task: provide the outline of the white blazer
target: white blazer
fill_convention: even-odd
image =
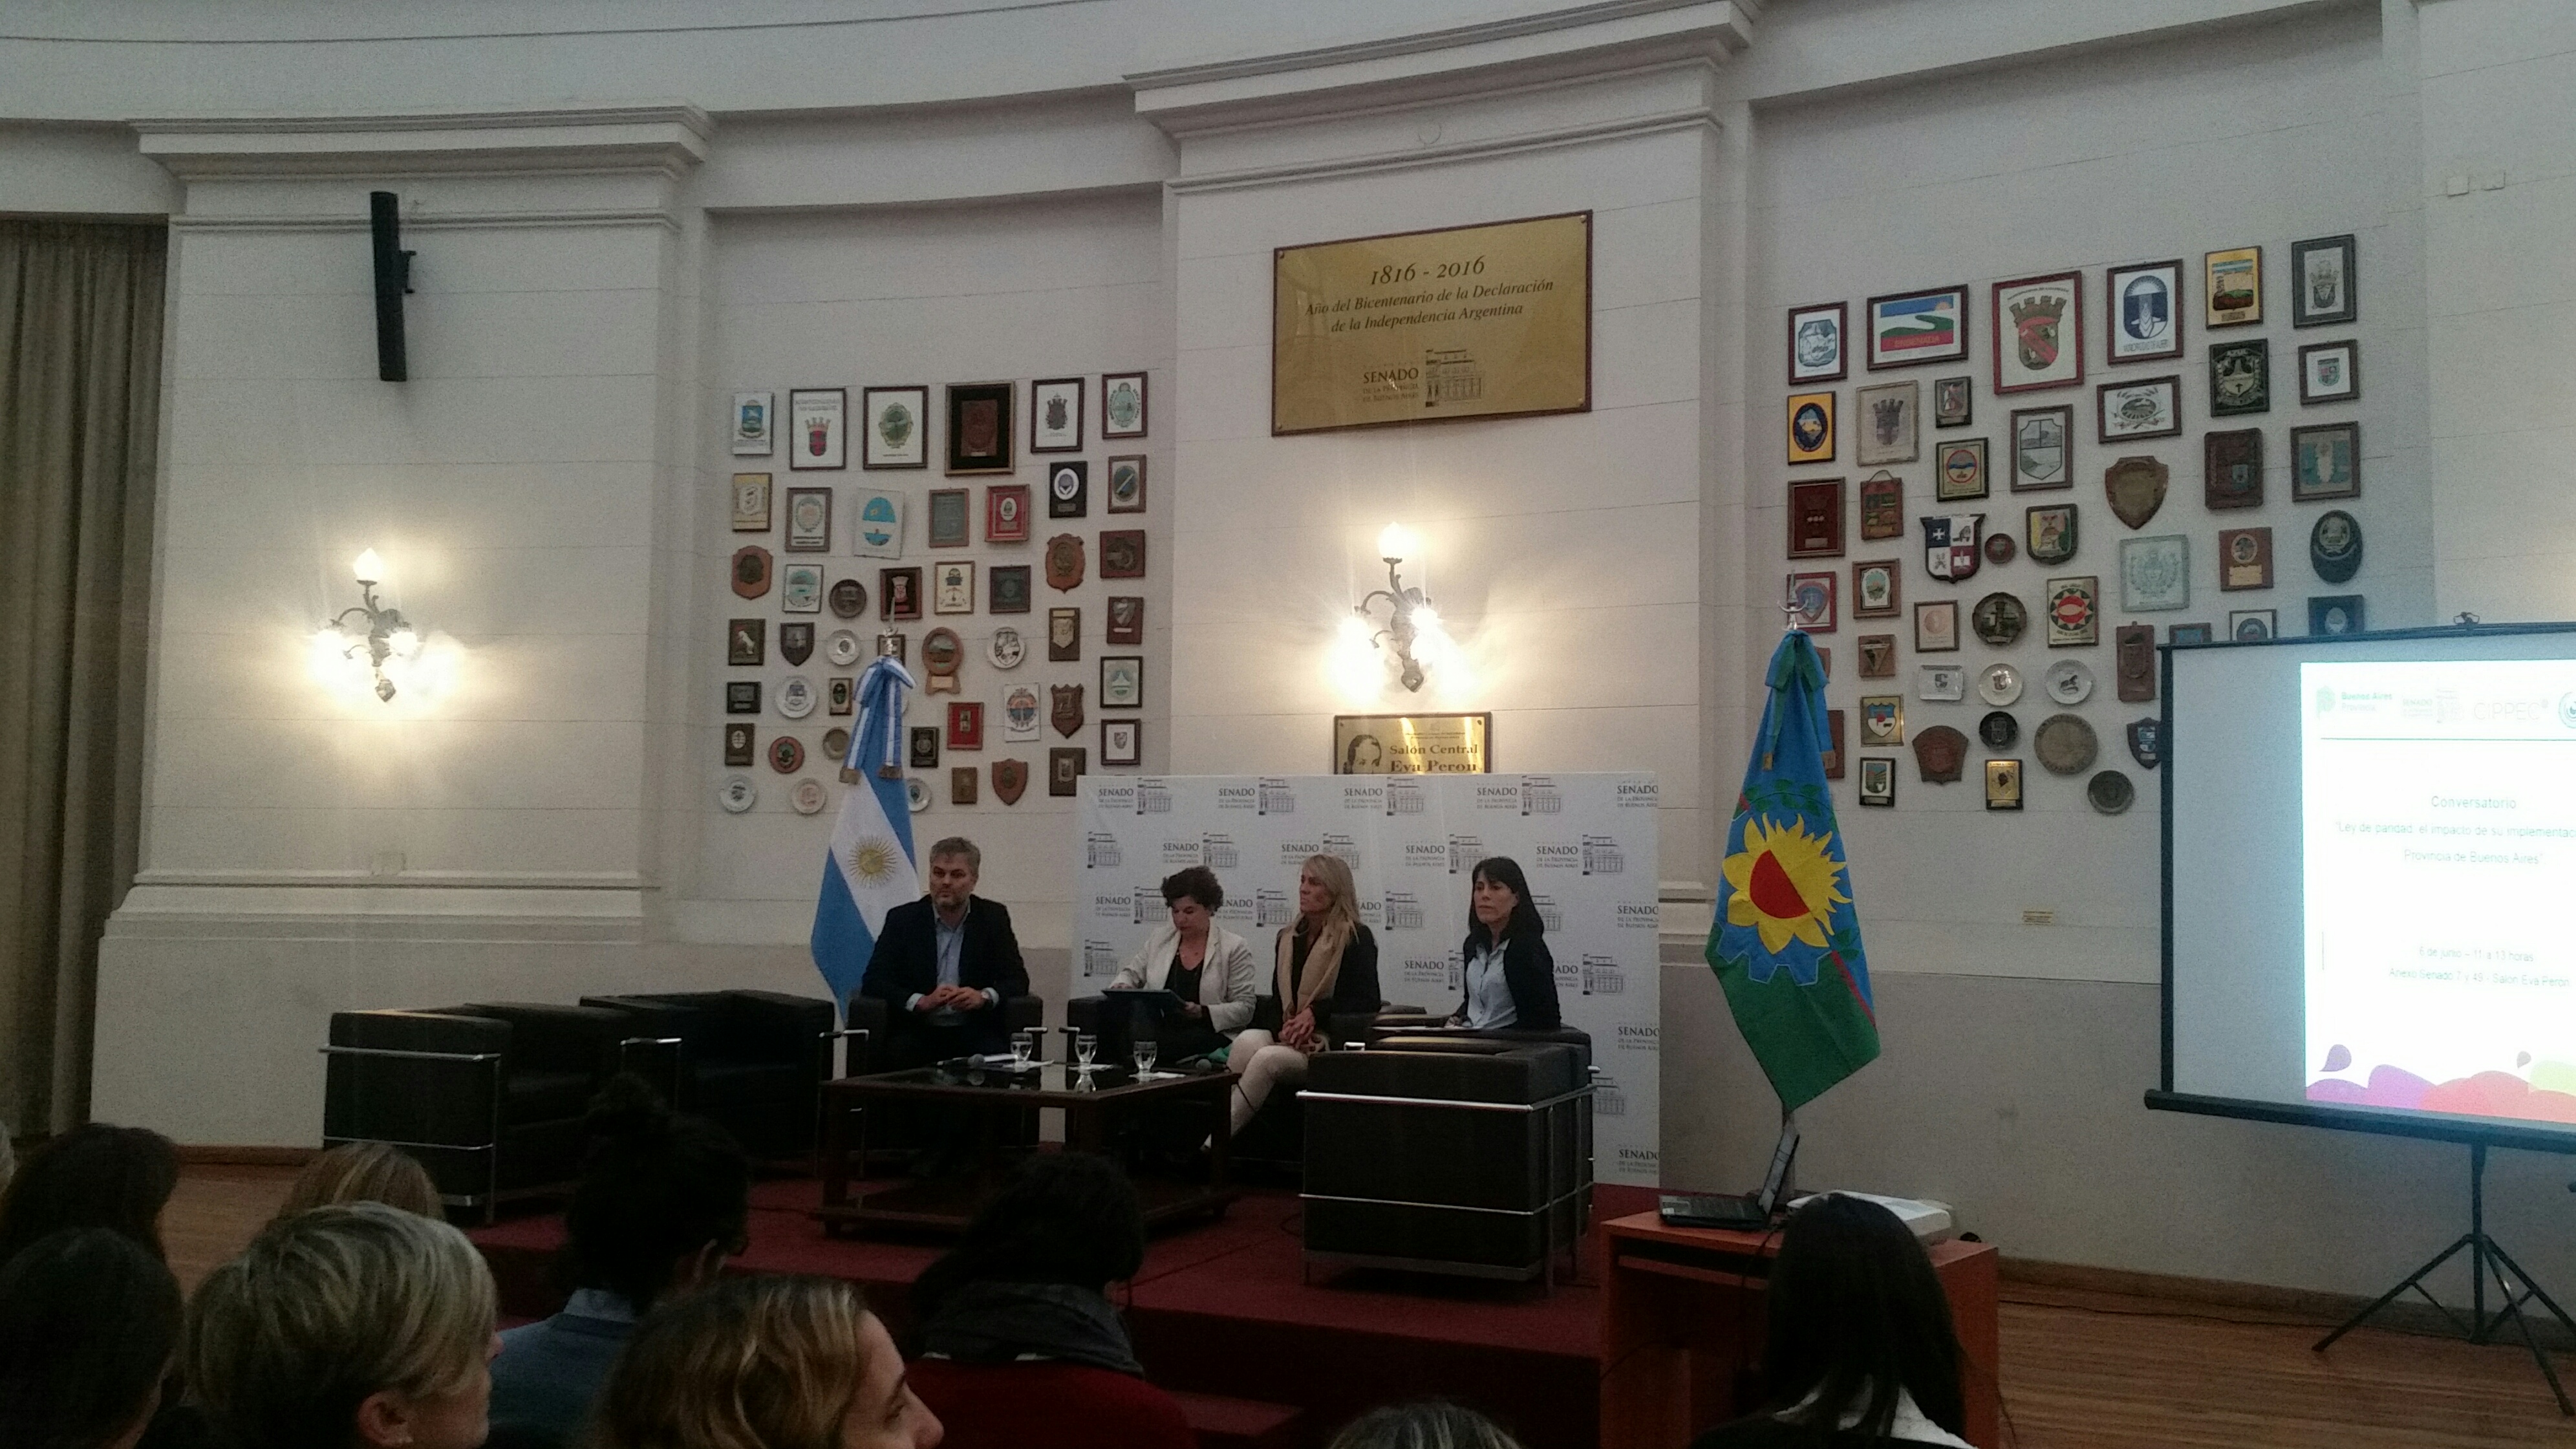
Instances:
[[[1211,1029],[1228,1036],[1248,1025],[1252,1017],[1259,976],[1254,954],[1245,939],[1212,922],[1197,997],[1207,1009]],[[1175,957],[1179,936],[1176,928],[1167,923],[1156,930],[1141,950],[1122,965],[1110,989],[1163,989]]]

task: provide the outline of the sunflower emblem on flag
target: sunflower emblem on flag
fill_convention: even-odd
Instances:
[[[1836,908],[1850,903],[1843,887],[1844,865],[1831,854],[1832,833],[1812,834],[1802,818],[1784,823],[1754,817],[1745,821],[1741,849],[1724,860],[1723,871],[1729,890],[1719,949],[1725,954],[1748,956],[1747,973],[1756,981],[1767,981],[1782,964],[1801,986],[1814,983],[1823,953],[1827,952]],[[1759,940],[1759,950],[1740,938],[1746,933]],[[1791,952],[1792,944],[1811,949]]]
[[[851,843],[844,861],[845,868],[852,879],[867,885],[882,885],[893,877],[901,849],[893,840],[881,837],[865,837]]]

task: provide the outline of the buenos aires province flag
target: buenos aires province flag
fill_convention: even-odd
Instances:
[[[1739,1029],[1788,1111],[1793,1111],[1880,1055],[1867,966],[1851,897],[1848,869],[1823,774],[1822,756],[1829,743],[1820,657],[1805,634],[1791,630],[1776,649],[1768,669],[1769,694],[1729,830],[1706,959],[1718,976]]]
[[[903,695],[915,682],[893,657],[880,657],[859,682],[858,725],[841,771],[848,788],[830,841],[810,942],[812,957],[838,1005],[844,1005],[860,984],[888,910],[921,897],[903,775]]]

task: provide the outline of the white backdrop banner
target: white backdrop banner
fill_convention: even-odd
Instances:
[[[1205,864],[1219,876],[1227,897],[1217,919],[1252,942],[1266,973],[1275,930],[1294,919],[1298,868],[1310,854],[1333,854],[1351,865],[1360,894],[1359,913],[1378,941],[1381,990],[1388,1000],[1447,1013],[1460,1002],[1472,868],[1481,857],[1504,855],[1520,862],[1545,925],[1565,1021],[1591,1036],[1600,1090],[1595,1102],[1597,1180],[1650,1185],[1658,1183],[1658,933],[1657,786],[1648,773],[1541,775],[1083,777],[1074,871],[1076,995],[1099,990],[1166,915],[1158,883],[1182,867]]]

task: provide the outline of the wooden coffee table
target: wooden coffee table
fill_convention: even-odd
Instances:
[[[1128,1068],[1101,1065],[1086,1073],[1062,1063],[1037,1064],[1022,1073],[952,1064],[834,1080],[823,1086],[824,1141],[823,1202],[814,1214],[831,1234],[877,1225],[941,1232],[960,1232],[997,1187],[1003,1166],[998,1131],[1010,1116],[1048,1107],[1064,1111],[1067,1150],[1104,1152],[1114,1118],[1143,1107],[1194,1100],[1209,1103],[1214,1124],[1205,1183],[1147,1177],[1137,1181],[1148,1228],[1197,1215],[1219,1216],[1239,1191],[1229,1180],[1231,1074],[1221,1070],[1198,1073],[1165,1072],[1140,1082]],[[977,1120],[978,1165],[974,1171],[858,1191],[849,1168],[853,1152],[865,1163],[868,1108],[899,1103],[966,1108]]]

